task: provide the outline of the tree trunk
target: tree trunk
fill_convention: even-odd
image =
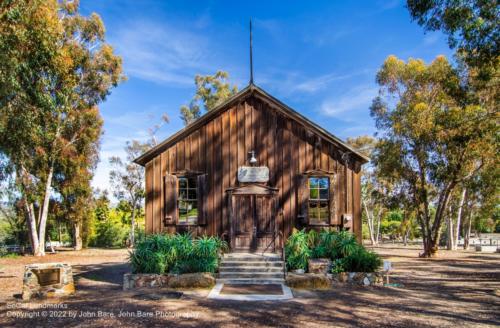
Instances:
[[[81,222],[79,221],[73,223],[73,227],[74,231],[73,232],[74,238],[73,242],[74,250],[77,251],[81,250],[83,244],[81,232]]]
[[[453,236],[454,248],[453,247],[454,250],[458,249],[458,242],[460,234],[460,227],[462,219],[464,205],[467,194],[467,190],[465,187],[462,192],[462,193],[459,205],[457,216],[456,228]]]
[[[372,212],[370,216],[370,213],[366,204],[366,201],[363,200],[363,205],[367,219],[368,228],[371,242],[374,247],[377,243],[377,241],[375,238],[375,233],[373,223],[374,225],[373,218],[373,214]]]
[[[32,250],[32,253],[36,256],[38,256],[39,244],[38,236],[37,233],[37,229],[36,220],[34,212],[33,204],[28,204],[27,200],[25,199],[24,204],[25,202],[25,207],[27,214],[27,219],[29,234],[30,242]]]
[[[62,244],[62,231],[61,222],[59,219],[58,224],[58,240],[61,247]]]
[[[470,243],[470,239],[472,222],[472,209],[468,214],[466,227],[464,235],[464,245],[463,247],[466,251],[469,247]]]
[[[426,232],[427,233],[423,233],[424,251],[421,255],[421,257],[432,257],[436,255],[438,251],[438,245],[441,231],[441,226],[443,219],[446,214],[445,210],[448,206],[449,201],[451,193],[454,187],[454,184],[449,184],[444,190],[439,197],[437,208],[433,224],[431,225],[431,218],[429,214],[428,207],[423,209],[428,213],[424,217],[424,221]]]
[[[50,168],[47,176],[47,180],[45,186],[45,191],[43,204],[41,210],[40,220],[39,225],[39,235],[38,237],[39,241],[38,252],[37,256],[45,256],[45,241],[46,227],[50,198],[51,186],[54,168],[53,163]]]
[[[132,209],[131,222],[130,240],[130,246],[133,247],[134,247],[135,241],[135,221],[136,207],[135,202]]]
[[[452,212],[450,208],[449,214],[447,217],[447,250],[453,250],[454,248],[454,230]]]

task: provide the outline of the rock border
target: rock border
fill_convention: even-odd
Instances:
[[[214,286],[216,282],[214,275],[208,272],[202,273],[191,273],[175,275],[176,274],[159,274],[127,273],[123,275],[123,290],[131,290],[141,288],[210,288]]]
[[[332,281],[339,283],[346,283],[364,286],[383,286],[384,272],[379,271],[377,272],[345,272],[332,274]]]

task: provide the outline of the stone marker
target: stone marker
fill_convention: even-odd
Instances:
[[[48,298],[72,295],[75,293],[75,288],[73,278],[72,269],[69,264],[59,263],[43,263],[39,264],[32,264],[26,265],[24,274],[23,283],[22,300],[29,300],[33,297]]]

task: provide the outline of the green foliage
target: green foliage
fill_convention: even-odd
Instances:
[[[323,229],[319,234],[312,230],[306,233],[305,230],[298,231],[294,231],[285,244],[285,250],[288,270],[301,269],[307,270],[308,258],[328,258],[332,260],[332,272],[336,273],[348,271],[353,272],[372,272],[377,270],[382,264],[381,258],[375,253],[367,251],[362,245],[358,244],[353,234],[347,231],[335,231]]]
[[[484,170],[495,166],[499,159],[498,126],[496,121],[498,104],[493,101],[497,88],[486,95],[474,94],[474,88],[467,84],[475,77],[469,72],[460,72],[452,66],[444,56],[438,56],[430,65],[419,59],[411,59],[406,62],[393,56],[389,56],[384,63],[377,75],[377,82],[380,86],[380,96],[374,99],[371,109],[380,138],[372,159],[383,178],[393,183],[393,189],[398,190],[404,204],[412,204],[410,210],[415,210],[417,220],[422,228],[422,235],[424,243],[424,256],[432,256],[436,253],[441,227],[445,219],[447,209],[454,192],[460,184],[467,184]],[[434,206],[435,213],[431,214]]]
[[[382,264],[382,260],[379,255],[373,252],[367,251],[363,246],[358,246],[347,256],[342,259],[342,264],[345,271],[350,272],[373,272],[379,269]]]
[[[333,259],[331,272],[335,274],[335,273],[339,273],[346,272],[345,263],[343,262],[345,262],[343,258],[339,258],[334,260]]]
[[[205,236],[195,239],[189,234],[178,234],[174,235],[152,235],[138,241],[134,250],[130,255],[129,260],[135,273],[156,273],[161,274],[170,272],[175,273],[210,272],[215,273],[218,268],[220,255],[228,249],[227,243],[216,237],[209,237]]]
[[[122,72],[121,58],[115,55],[111,46],[105,42],[104,26],[99,16],[94,13],[87,17],[80,15],[78,8],[79,1],[19,1],[0,1],[0,156],[4,156],[7,162],[8,174],[16,174],[15,187],[21,198],[26,204],[29,227],[37,227],[30,234],[34,253],[42,256],[45,251],[45,236],[50,200],[56,193],[67,213],[65,217],[73,223],[81,223],[87,215],[86,210],[91,192],[90,183],[98,159],[99,143],[103,123],[98,106],[109,94],[111,89],[124,79]]]
[[[128,236],[128,229],[121,221],[119,214],[115,211],[111,211],[109,216],[106,220],[96,222],[95,231],[93,238],[90,242],[90,246],[105,247],[123,247]]]
[[[183,105],[180,110],[182,119],[185,125],[193,122],[201,116],[201,110],[200,101],[207,112],[210,111],[217,106],[233,95],[237,92],[237,86],[231,86],[227,80],[229,77],[229,73],[222,71],[218,71],[213,75],[202,76],[198,75],[195,78],[196,92],[188,107],[187,105]]]
[[[0,258],[9,258],[11,259],[18,258],[20,255],[16,253],[9,252],[6,247],[2,246],[0,246]]]
[[[309,235],[303,230],[298,231],[294,231],[292,234],[287,240],[285,245],[286,263],[288,270],[293,270],[300,269],[307,270],[308,260],[311,256],[311,250],[309,244]]]
[[[434,31],[439,30],[448,35],[448,43],[451,48],[456,48],[459,54],[463,54],[469,65],[479,67],[483,69],[498,61],[498,55],[500,52],[500,35],[498,1],[494,0],[474,1],[417,0],[407,0],[407,6],[413,19],[415,20],[428,31]]]

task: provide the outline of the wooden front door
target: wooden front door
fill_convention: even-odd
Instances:
[[[276,231],[275,222],[275,198],[273,194],[237,194],[232,196],[232,247],[233,251],[253,252],[275,252]]]

